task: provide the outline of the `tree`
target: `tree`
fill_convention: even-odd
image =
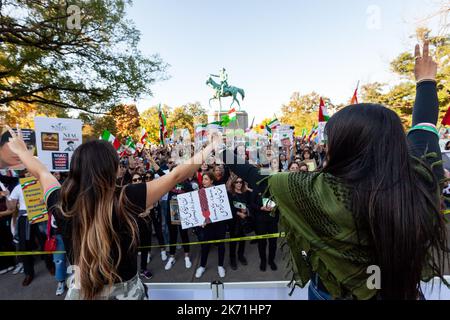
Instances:
[[[0,121],[11,126],[15,126],[17,124],[22,128],[27,128],[34,129],[34,117],[39,116],[51,117],[66,118],[70,118],[64,109],[52,107],[44,107],[40,108],[33,104],[26,103],[20,102],[12,102],[11,104],[12,108],[8,107],[0,108]]]
[[[184,129],[189,129],[192,138],[194,133],[194,124],[203,124],[207,123],[207,115],[206,110],[201,107],[200,103],[191,103],[175,108],[168,118],[168,131],[169,135],[173,132],[173,128]]]
[[[117,129],[115,119],[109,115],[99,116],[93,117],[90,121],[84,120],[83,122],[86,127],[91,127],[93,130],[87,129],[83,132],[87,136],[94,139],[100,137],[105,130],[107,130],[116,137],[117,135]]]
[[[116,132],[119,139],[124,139],[128,137],[131,137],[135,139],[139,139],[140,117],[139,113],[137,109],[136,105],[118,105],[112,109],[110,115],[114,120],[117,131]]]
[[[91,112],[108,112],[122,100],[127,98],[135,100],[144,95],[151,96],[151,85],[163,78],[167,65],[156,55],[149,57],[143,56],[138,48],[140,33],[125,16],[126,6],[132,2],[128,0],[70,1],[0,0],[0,103],[14,109],[17,102],[68,109],[75,109]]]
[[[194,125],[200,123],[204,124],[207,123],[207,114],[205,109],[197,102],[195,103],[189,103],[172,109],[168,106],[164,105],[161,107],[167,119],[167,129],[169,138],[172,135],[174,128],[179,129],[189,129],[192,140],[194,136]],[[160,139],[159,132],[160,128],[159,111],[159,106],[153,106],[141,113],[140,121],[141,127],[146,129],[149,136],[149,140],[153,143],[159,143]]]
[[[370,83],[363,86],[362,92],[364,102],[380,103],[394,110],[400,117],[406,129],[411,126],[411,117],[415,96],[414,62],[413,52],[403,52],[391,62],[391,70],[400,77],[401,81],[400,83],[390,87],[385,84],[377,83]],[[416,31],[417,38],[423,41],[428,36],[431,45],[435,48],[430,53],[434,55],[439,65],[437,77],[438,83],[438,93],[441,116],[442,118],[450,106],[450,38],[447,36],[429,36],[430,32],[428,29],[421,28]]]
[[[281,107],[282,115],[280,119],[283,124],[287,124],[295,126],[295,131],[297,134],[301,133],[303,128],[310,130],[314,124],[318,124],[318,109],[320,102],[320,98],[322,97],[331,114],[337,107],[331,104],[330,99],[319,95],[318,93],[314,92],[304,95],[300,95],[300,93],[296,92],[292,96],[290,101],[288,104]]]
[[[141,127],[145,129],[149,136],[148,138],[152,143],[159,144],[160,140],[160,132],[159,107],[157,106],[152,106],[146,110],[141,113],[140,122]],[[166,117],[170,117],[171,112],[169,107],[166,105],[164,105],[161,107]]]

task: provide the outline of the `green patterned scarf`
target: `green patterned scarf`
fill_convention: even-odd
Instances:
[[[374,264],[372,251],[368,244],[368,233],[361,232],[357,235],[357,229],[351,211],[351,192],[332,175],[324,173],[284,173],[271,176],[268,181],[270,193],[277,205],[280,212],[280,227],[286,234],[286,243],[289,247],[291,267],[296,285],[304,288],[310,279],[312,271],[317,273],[324,285],[333,297],[337,299],[356,299],[360,300],[371,299],[377,294],[377,290],[368,289],[367,282],[370,275],[367,271],[368,266]],[[426,171],[418,166],[421,173],[426,176]]]

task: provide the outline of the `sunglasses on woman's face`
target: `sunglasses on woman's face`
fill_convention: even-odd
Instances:
[[[151,176],[147,176],[146,175],[145,180],[148,181],[152,180],[152,177]]]
[[[142,181],[142,179],[140,178],[136,178],[131,180],[134,182]]]
[[[236,184],[243,184],[243,181],[236,181]]]

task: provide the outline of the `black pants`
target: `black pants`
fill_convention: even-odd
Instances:
[[[152,224],[155,231],[156,237],[158,241],[158,244],[161,246],[165,245],[165,243],[162,230],[162,221],[161,214],[160,210],[154,210],[151,216],[152,220]]]
[[[143,247],[147,247],[151,245],[151,233],[152,233],[150,220],[145,218],[139,218],[138,222],[140,246]],[[148,256],[151,250],[150,248],[146,248],[144,249],[140,249],[141,254],[140,267],[141,270],[146,270],[147,266],[147,262]]]
[[[171,246],[170,247],[170,255],[175,255],[176,251],[176,246],[173,245],[177,243],[178,237],[178,233],[180,233],[181,237],[182,243],[189,243],[189,241],[188,230],[183,230],[180,225],[174,225],[170,224],[169,227],[169,237]],[[189,245],[183,245],[183,248],[185,253],[189,253],[190,249]]]
[[[27,240],[27,216],[20,216],[18,219],[18,225],[19,245],[18,247],[19,251],[32,251],[38,249],[43,250],[46,237],[47,236],[40,231],[38,224],[30,224],[30,230],[29,239]],[[32,255],[26,255],[22,257],[22,261],[24,266],[24,274],[30,276],[34,276],[34,259]],[[53,255],[42,255],[42,259],[45,261],[47,269],[51,270],[50,269],[54,267],[53,260],[52,261]]]
[[[221,240],[225,239],[227,224],[226,226],[226,222],[218,222],[206,225],[203,231],[202,241]],[[201,244],[201,267],[206,267],[207,262],[210,248],[212,244]],[[218,266],[224,266],[225,247],[224,243],[218,243]]]
[[[255,225],[255,231],[256,235],[274,234],[278,232],[278,220],[269,216],[268,217],[256,218]],[[270,239],[262,239],[258,240],[258,250],[260,258],[262,263],[267,263],[266,255],[267,241],[269,244],[269,250],[268,261],[273,262],[275,258],[277,246],[277,238]]]
[[[13,240],[10,228],[10,223],[11,217],[4,217],[0,219],[0,251],[8,252],[12,252],[16,250],[14,250]],[[0,257],[0,270],[6,269],[15,265],[15,260],[13,256],[9,257]]]
[[[245,234],[243,229],[242,224],[238,219],[242,219],[238,217],[234,217],[233,219],[229,220],[228,226],[230,235],[230,238],[234,238],[245,237]],[[245,241],[241,241],[237,242],[230,242],[229,247],[229,255],[231,260],[235,260],[236,258],[236,249],[238,246],[238,257],[242,257],[244,256],[245,248]]]

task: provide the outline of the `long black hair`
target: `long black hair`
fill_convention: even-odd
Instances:
[[[363,236],[369,242],[369,247],[373,252],[373,264],[379,266],[381,271],[381,285],[380,294],[382,299],[416,299],[421,295],[420,283],[424,269],[429,267],[434,274],[442,278],[445,264],[448,260],[447,234],[444,219],[440,211],[439,182],[427,164],[411,156],[406,137],[400,119],[396,113],[380,105],[372,104],[360,104],[347,107],[335,114],[327,124],[325,129],[328,139],[328,163],[324,171],[342,179],[350,188],[352,195],[352,211],[360,240]],[[416,168],[422,168],[422,173]]]
[[[116,178],[119,167],[119,158],[116,151],[109,142],[95,140],[80,145],[75,151],[71,160],[69,176],[62,186],[60,208],[65,217],[72,220],[72,243],[74,264],[79,267],[81,292],[84,299],[95,299],[105,286],[122,281],[119,274],[119,265],[121,261],[128,253],[123,251],[120,234],[124,229],[130,234],[131,240],[129,251],[138,245],[137,227],[130,204],[123,189],[119,194],[116,188]],[[118,228],[120,224],[123,229]]]

